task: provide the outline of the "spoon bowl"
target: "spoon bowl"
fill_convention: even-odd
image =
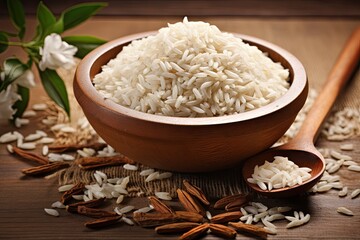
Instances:
[[[300,185],[296,185],[289,187],[274,189],[270,191],[266,190],[262,190],[258,185],[254,184],[250,184],[251,188],[265,196],[276,197],[286,197],[291,196],[298,195],[305,192],[313,187],[320,179],[324,171],[325,167],[325,163],[324,159],[320,153],[312,152],[304,150],[285,149],[279,148],[275,148],[268,151],[265,151],[253,157],[248,159],[242,170],[243,176],[246,182],[248,178],[250,178],[253,172],[256,165],[262,165],[266,161],[271,162],[275,156],[285,156],[287,157],[298,166],[305,167],[312,169],[311,173],[311,178],[304,182]]]
[[[356,68],[360,58],[360,27],[357,28],[349,39],[326,80],[321,92],[315,101],[300,129],[297,136],[284,145],[266,150],[246,160],[243,166],[242,172],[245,180],[250,187],[258,193],[272,197],[287,197],[297,195],[307,191],[319,181],[325,169],[325,162],[323,157],[313,145],[316,140],[321,126],[331,109],[337,97],[348,80],[349,80],[352,73]],[[266,161],[272,162],[275,156],[279,156],[286,157],[300,167],[307,167],[312,169],[310,179],[302,183],[291,187],[287,187],[269,190],[263,190],[256,184],[249,183],[247,180],[253,173],[256,165],[261,166]]]

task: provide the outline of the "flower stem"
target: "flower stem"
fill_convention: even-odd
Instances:
[[[24,48],[35,48],[37,47],[31,44],[32,43],[17,42],[13,42],[9,41],[9,42],[0,41],[0,44],[2,44],[10,46],[18,46]]]

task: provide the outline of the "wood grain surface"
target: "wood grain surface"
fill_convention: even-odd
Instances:
[[[57,191],[57,179],[32,178],[24,177],[20,170],[30,164],[8,154],[4,145],[0,145],[0,239],[140,239],[176,239],[176,236],[164,236],[156,235],[152,229],[144,229],[136,226],[132,227],[120,223],[114,227],[98,230],[89,230],[82,225],[87,218],[61,211],[60,217],[52,217],[45,214],[43,208],[50,207],[51,203],[59,199],[60,195]],[[342,19],[287,19],[227,18],[196,17],[190,20],[203,20],[217,25],[221,30],[246,34],[256,36],[277,44],[291,52],[302,61],[307,71],[311,87],[319,90],[336,59],[346,40],[354,29],[360,24],[360,20]],[[285,229],[286,221],[281,221],[275,224],[279,227],[277,235],[272,236],[268,239],[359,239],[360,213],[360,198],[352,199],[348,196],[344,198],[337,197],[337,191],[331,191],[327,193],[289,199],[265,199],[266,203],[271,206],[288,205],[311,214],[311,220],[307,225],[289,230]],[[158,29],[165,26],[167,22],[176,22],[182,18],[169,18],[165,17],[151,18],[110,18],[94,18],[66,34],[84,34],[95,35],[109,40],[132,33]],[[338,102],[338,106],[355,106],[359,90],[358,83],[360,77],[358,73]],[[350,172],[342,168],[338,173],[341,177],[343,183],[351,189],[360,188],[360,173]],[[31,91],[31,104],[43,101],[45,94],[37,78],[37,87]],[[358,137],[342,142],[355,144],[355,150],[348,153],[360,164],[360,139]],[[19,130],[24,134],[33,132],[41,126],[36,118],[31,120],[31,124]],[[340,206],[345,206],[354,211],[355,216],[349,217],[338,214],[335,209]],[[139,207],[146,206],[146,200],[142,198],[127,199],[126,204],[133,204]],[[339,143],[329,142],[320,138],[317,146],[339,148]],[[8,125],[0,124],[0,134],[16,129]],[[0,56],[1,63],[5,57],[15,54],[21,56],[20,52],[16,49]],[[10,29],[9,23],[0,18],[0,25]],[[251,239],[250,235],[238,235],[236,239]],[[33,28],[35,20],[31,18],[28,23],[29,28]],[[205,239],[220,239],[209,234]]]

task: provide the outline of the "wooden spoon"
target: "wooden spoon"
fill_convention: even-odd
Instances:
[[[350,37],[326,80],[321,92],[315,101],[296,137],[285,144],[277,147],[271,148],[250,158],[245,161],[242,171],[243,176],[248,185],[257,192],[270,197],[287,197],[303,193],[307,191],[319,181],[325,169],[325,162],[323,157],[315,147],[314,143],[317,137],[322,124],[326,118],[341,90],[357,66],[360,55],[360,27],[358,27]],[[299,166],[311,168],[311,178],[299,185],[289,187],[274,189],[270,191],[261,189],[258,185],[249,183],[247,180],[253,174],[255,165],[263,165],[266,160],[270,162],[274,160],[274,156],[283,156],[288,158]]]

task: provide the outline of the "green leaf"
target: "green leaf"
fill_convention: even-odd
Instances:
[[[3,64],[3,70],[5,74],[5,78],[3,82],[1,83],[0,90],[1,91],[7,88],[8,84],[9,85],[24,73],[28,68],[28,66],[27,65],[22,63],[19,59],[15,58],[9,58],[5,60]]]
[[[97,11],[106,6],[107,6],[107,3],[95,2],[91,3],[84,3],[76,5],[73,6],[65,10],[62,14],[60,18],[64,19],[63,20],[64,31],[74,27],[78,25],[86,20],[96,13]]]
[[[5,32],[0,32],[0,53],[4,52],[8,47],[8,39],[7,34],[3,33]]]
[[[9,14],[14,25],[19,31],[18,36],[21,38],[19,39],[23,39],[25,32],[25,15],[24,8],[20,0],[7,0],[7,5],[9,13]]]
[[[56,19],[52,12],[42,3],[44,2],[40,2],[37,9],[37,18],[41,27],[42,31],[42,35],[45,36],[48,34],[51,29],[52,26],[56,23]]]
[[[102,39],[97,38],[92,36],[65,36],[67,37],[63,37],[63,41],[67,42],[69,44],[77,47],[78,49],[77,53],[74,55],[79,58],[83,58],[86,55],[91,51],[97,47],[105,43],[106,43],[106,41]]]
[[[30,96],[30,92],[28,88],[18,85],[17,84],[18,89],[18,93],[21,97],[21,99],[15,102],[12,108],[17,110],[15,114],[13,115],[13,119],[15,119],[22,116],[28,105]]]
[[[58,105],[65,110],[68,115],[69,117],[70,115],[70,107],[66,87],[63,81],[57,73],[56,71],[49,69],[44,70],[46,71],[42,71],[39,69],[40,76],[42,84],[45,90],[51,99]]]
[[[64,24],[62,16],[61,16],[52,27],[51,32],[60,34],[64,32]]]

